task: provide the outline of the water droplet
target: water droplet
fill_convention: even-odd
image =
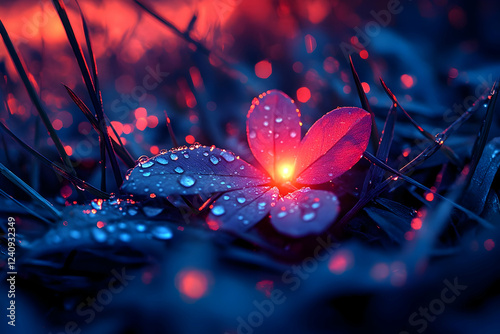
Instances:
[[[224,207],[220,205],[217,205],[213,207],[211,211],[213,215],[218,216],[224,215],[225,211]]]
[[[76,230],[71,230],[69,234],[71,238],[75,239],[79,239],[81,236],[81,235],[80,231]]]
[[[309,221],[313,220],[316,216],[315,212],[310,212],[303,214],[302,219],[305,221]]]
[[[208,156],[209,154],[206,150],[204,153],[203,151],[203,156]]]
[[[160,164],[164,165],[168,164],[168,160],[163,157],[160,156],[155,159],[157,163],[158,162]]]
[[[212,155],[211,157],[210,155],[210,160],[212,164],[217,165],[219,162],[219,160],[216,156]]]
[[[126,233],[122,233],[121,235],[120,233],[119,239],[124,242],[128,242],[132,239],[131,238],[130,234]]]
[[[252,139],[256,138],[256,131],[252,130],[249,132],[249,137]]]
[[[243,220],[244,217],[241,215],[239,215],[238,218],[238,220]]]
[[[137,224],[136,226],[136,230],[139,232],[144,232],[146,230],[146,226],[143,224]]]
[[[240,168],[240,170],[244,170],[245,166],[243,165],[241,165]]]
[[[102,209],[102,204],[100,204],[96,201],[92,201],[91,203],[91,207],[92,205],[93,209],[100,210]]]
[[[179,174],[182,174],[184,171],[182,167],[179,166],[175,168],[174,171]]]
[[[221,155],[227,162],[231,162],[235,160],[234,154],[233,156],[231,153],[223,151],[221,154]]]
[[[280,211],[277,215],[278,218],[282,218],[286,216],[287,214],[287,212],[285,211]]]
[[[266,105],[264,107],[265,110],[270,110],[270,106]]]
[[[238,197],[237,200],[238,203],[242,204],[246,202],[246,199],[243,197]]]
[[[95,241],[101,243],[106,241],[107,239],[107,235],[105,231],[96,227],[92,229],[91,234]]]
[[[249,220],[245,220],[244,219],[243,224],[248,225],[249,224]]]
[[[185,159],[189,158],[189,154],[188,153],[185,153],[183,154],[184,158],[187,158]]]
[[[283,120],[283,118],[279,117],[275,119],[276,124],[277,123],[281,123]]]
[[[145,215],[149,217],[153,217],[159,215],[163,210],[163,208],[149,207],[143,207],[143,211]]]
[[[172,153],[170,154],[170,158],[173,162],[174,161],[178,160],[178,156],[174,153]]]
[[[146,162],[145,162],[140,165],[143,168],[148,168],[154,165],[154,162],[150,160]]]
[[[142,175],[145,177],[147,177],[151,175],[151,172],[147,172]]]
[[[310,206],[314,209],[316,209],[320,207],[320,203],[319,202],[315,202]]]
[[[294,131],[292,131],[291,130],[290,135],[291,138],[295,138],[297,135],[298,134]]]
[[[225,200],[229,200],[230,198],[230,196],[226,195],[224,195],[223,198]]]
[[[152,236],[157,239],[162,240],[167,240],[172,238],[173,236],[172,232],[169,227],[163,226],[157,226],[153,228],[152,232]]]
[[[143,155],[139,157],[138,160],[139,164],[147,163],[146,162],[150,159],[145,155]]]
[[[263,125],[267,127],[269,124],[269,122],[268,121],[265,121],[264,120]]]
[[[134,208],[129,208],[128,210],[128,214],[131,216],[135,216],[137,214],[137,210]]]
[[[187,187],[191,187],[195,184],[196,180],[192,177],[188,175],[183,175],[179,180],[179,182],[182,186]]]

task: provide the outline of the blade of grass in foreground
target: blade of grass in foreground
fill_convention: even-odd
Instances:
[[[71,182],[80,190],[87,190],[93,195],[97,197],[106,199],[110,197],[110,195],[106,193],[101,191],[90,184],[69,173],[65,170],[56,164],[51,161],[28,145],[19,138],[6,127],[4,123],[0,121],[0,126],[6,133],[26,150],[38,159],[47,166],[54,169],[58,173],[65,178]]]
[[[0,173],[4,175],[7,179],[24,191],[27,194],[40,204],[57,218],[61,218],[61,213],[49,202],[42,196],[22,180],[18,177],[2,164],[0,162]]]
[[[43,217],[22,203],[17,200],[13,197],[4,191],[5,190],[0,189],[0,195],[2,195],[8,199],[12,200],[13,202],[25,210],[30,214],[35,217],[41,220],[50,225],[54,223],[50,221],[44,217]]]
[[[0,34],[3,39],[9,54],[21,78],[31,100],[34,105],[48,132],[64,164],[73,175],[77,175],[72,165],[71,161],[64,148],[44,108],[40,99],[28,77],[27,72],[19,55],[16,51],[12,42],[1,20],[0,21]]]
[[[61,0],[53,0],[54,5],[65,30],[68,39],[80,69],[84,81],[96,113],[98,123],[102,133],[102,140],[108,153],[114,176],[118,189],[121,185],[123,180],[120,171],[110,137],[108,136],[106,123],[102,106],[101,93],[96,88],[96,84],[93,80],[86,61],[71,24],[69,20],[65,6]],[[89,51],[93,57],[93,52],[89,50]],[[104,162],[102,168],[106,168]],[[88,29],[86,35],[88,38]],[[90,43],[86,44],[91,47]],[[95,72],[95,76],[97,76],[97,72]],[[95,64],[95,57],[93,60]],[[100,158],[104,161],[103,157]]]
[[[375,120],[375,116],[370,106],[367,98],[362,86],[361,82],[353,64],[351,56],[349,57],[350,66],[355,83],[357,90],[358,95],[363,109],[364,109],[370,113],[372,120],[372,127],[371,134],[370,138],[373,150],[376,151],[378,146],[379,140],[379,135],[377,127]]]

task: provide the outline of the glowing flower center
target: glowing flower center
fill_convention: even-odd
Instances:
[[[289,165],[284,165],[280,168],[281,172],[281,177],[286,180],[290,179],[290,178],[292,175],[292,167]]]

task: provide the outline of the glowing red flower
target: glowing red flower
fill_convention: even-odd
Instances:
[[[207,219],[222,229],[240,232],[246,230],[271,213],[271,224],[282,234],[295,237],[323,232],[335,219],[339,210],[338,198],[329,191],[312,189],[307,187],[327,182],[341,175],[358,162],[367,145],[370,136],[371,120],[369,113],[362,109],[353,107],[338,108],[327,113],[312,126],[301,141],[300,113],[293,101],[282,92],[274,90],[262,94],[252,102],[247,118],[247,137],[252,153],[265,170],[267,174],[240,159],[232,153],[218,148],[198,145],[171,150],[139,163],[127,177],[122,189],[132,194],[148,196],[152,193],[158,196],[178,194],[206,194],[221,193],[220,197],[210,206],[211,210]],[[280,198],[280,188],[283,194],[286,189],[295,190]]]

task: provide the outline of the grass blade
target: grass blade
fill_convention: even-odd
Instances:
[[[90,184],[67,172],[67,171],[51,161],[28,145],[19,138],[6,127],[4,123],[0,121],[0,126],[6,133],[26,150],[34,156],[38,158],[42,163],[49,167],[53,169],[63,177],[74,184],[79,190],[83,189],[89,191],[93,195],[99,198],[104,198],[106,199],[110,197],[110,195],[106,193],[101,191]]]
[[[2,164],[0,162],[0,173],[2,174],[10,181],[21,189],[32,198],[39,203],[52,214],[57,218],[61,218],[61,213],[55,207],[36,191],[13,173],[7,168]]]
[[[50,225],[51,225],[54,223],[43,217],[13,197],[4,191],[5,190],[0,189],[0,195],[2,195],[8,199],[12,200],[13,202],[25,210],[30,214],[35,217],[41,220]]]
[[[0,21],[0,34],[2,37],[9,54],[21,78],[30,98],[47,130],[64,164],[73,175],[77,175],[72,165],[71,161],[64,148],[45,110],[39,97],[28,76],[24,65],[19,55],[16,51],[12,42],[1,20]]]
[[[106,122],[104,117],[100,92],[96,90],[95,83],[92,78],[82,50],[76,38],[75,34],[68,17],[66,9],[61,0],[53,0],[54,5],[62,23],[80,69],[83,78],[96,113],[98,123],[102,133],[102,140],[108,152],[116,184],[119,188],[123,181],[110,138],[107,132]],[[103,163],[103,168],[106,166]]]
[[[399,108],[414,127],[426,138],[431,141],[436,141],[436,137],[421,127],[409,114],[399,103],[396,97],[388,87],[385,83],[382,78],[379,78],[383,88],[388,96],[392,101],[395,107]],[[460,161],[458,157],[452,149],[446,145],[442,145],[441,148],[446,156],[457,166],[463,167]]]
[[[394,137],[394,132],[397,114],[397,110],[392,105],[388,112],[378,147],[376,152],[376,157],[381,160],[387,162],[390,150],[391,145]],[[383,175],[383,170],[379,167],[372,165],[369,170],[365,179],[363,187],[362,195],[366,194],[366,193],[373,185],[377,185],[382,181]]]
[[[486,112],[482,122],[481,127],[473,147],[472,151],[472,155],[471,162],[469,166],[469,173],[467,179],[467,185],[469,185],[479,162],[483,153],[484,149],[486,145],[493,118],[494,111],[498,94],[498,81],[493,86],[490,93],[488,97],[488,104]]]
[[[365,152],[363,156],[371,163],[376,165],[388,171],[394,175],[396,175],[404,180],[409,183],[427,192],[434,194],[436,197],[448,202],[453,206],[458,209],[467,214],[471,218],[479,222],[484,226],[488,228],[494,228],[495,226],[481,217],[457,203],[452,200],[445,197],[418,182],[394,169],[368,152]]]
[[[179,146],[172,128],[170,118],[169,118],[166,110],[164,110],[164,112],[166,119],[168,131],[174,146],[172,147],[177,147]]]
[[[367,98],[362,86],[361,82],[353,64],[351,56],[349,58],[350,66],[355,83],[360,101],[363,109],[364,109],[370,113],[372,120],[371,142],[374,151],[376,151],[378,146],[379,140],[379,135],[377,127],[375,120],[375,116],[370,106]]]

